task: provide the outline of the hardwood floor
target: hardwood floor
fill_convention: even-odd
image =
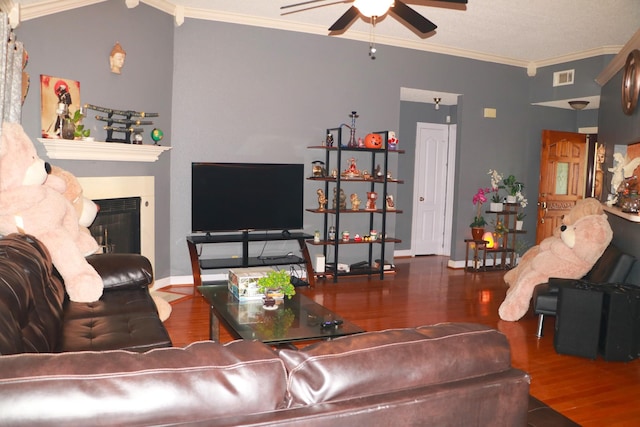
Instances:
[[[531,394],[583,426],[640,426],[640,359],[629,362],[610,362],[556,354],[553,345],[554,318],[545,319],[545,335],[541,340],[536,337],[537,317],[530,311],[520,322],[506,322],[499,319],[497,310],[505,295],[506,287],[502,280],[503,272],[466,273],[462,270],[454,270],[446,267],[448,258],[433,256],[395,260],[399,272],[382,280],[365,278],[346,278],[335,284],[331,281],[319,280],[314,288],[296,288],[301,292],[368,331],[402,327],[411,327],[442,322],[476,322],[494,327],[506,335],[511,345],[513,366],[528,372],[531,377]],[[163,291],[186,295],[172,303],[173,313],[165,323],[175,346],[182,346],[195,341],[208,339],[208,306],[201,296],[192,296],[192,286],[171,286]],[[231,336],[222,328],[221,342],[231,341]]]

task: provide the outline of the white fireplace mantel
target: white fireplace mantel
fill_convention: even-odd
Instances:
[[[152,145],[143,145],[105,142],[38,138],[38,141],[44,145],[48,157],[52,159],[93,160],[116,161],[141,162],[155,162],[163,152],[170,149],[172,147]]]

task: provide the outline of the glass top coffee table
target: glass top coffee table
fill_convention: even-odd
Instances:
[[[219,326],[221,321],[234,337],[251,340],[257,340],[272,345],[288,344],[301,341],[330,339],[342,336],[365,332],[362,328],[348,321],[302,294],[298,293],[290,299],[277,300],[277,309],[268,310],[264,308],[262,300],[240,301],[229,292],[226,284],[200,286],[198,289],[210,305],[210,340],[219,341]]]

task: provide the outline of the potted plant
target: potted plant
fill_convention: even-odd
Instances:
[[[500,212],[504,209],[503,203],[503,199],[500,195],[500,190],[506,188],[501,184],[502,180],[502,175],[495,170],[490,169],[488,173],[491,177],[491,189],[492,193],[490,207],[491,212]]]
[[[524,188],[524,184],[516,179],[514,175],[509,175],[503,182],[508,194],[507,195],[507,203],[517,203],[518,199],[523,200],[522,191]],[[517,196],[520,195],[520,197]]]
[[[74,125],[74,138],[88,138],[90,135],[90,129],[85,129],[84,125],[80,123],[84,117],[80,109],[75,111],[72,117],[69,118]]]
[[[482,236],[484,233],[484,227],[487,223],[481,214],[481,210],[482,204],[487,201],[486,194],[492,190],[488,188],[479,188],[477,192],[474,196],[472,200],[473,204],[476,205],[476,214],[473,221],[470,225],[473,239],[476,240],[482,240]]]
[[[523,212],[519,212],[516,216],[516,230],[522,230],[523,226],[523,221],[526,216],[527,215]]]
[[[257,288],[259,292],[265,294],[265,305],[269,306],[271,301],[267,302],[269,298],[273,299],[286,297],[289,298],[296,294],[294,285],[291,282],[290,274],[285,270],[274,271],[269,272],[266,276],[260,278],[257,283]]]

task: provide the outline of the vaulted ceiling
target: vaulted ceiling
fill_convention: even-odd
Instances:
[[[416,34],[392,16],[387,15],[381,18],[375,28],[375,40],[377,45],[393,45],[531,68],[609,53],[615,54],[640,29],[640,8],[637,0],[469,0],[467,5],[457,5],[440,1],[418,0],[404,0],[409,6],[438,25],[437,29],[425,36]],[[298,2],[293,0],[107,0],[125,2],[129,8],[144,3],[174,15],[179,26],[186,18],[205,19],[325,35],[330,36],[328,28],[352,5],[350,0],[324,0],[296,8],[284,9],[279,7]],[[0,8],[18,13],[20,21],[100,2],[106,0],[0,0]],[[359,18],[341,34],[331,36],[369,41],[371,36],[371,24]],[[282,13],[304,9],[295,13]]]

